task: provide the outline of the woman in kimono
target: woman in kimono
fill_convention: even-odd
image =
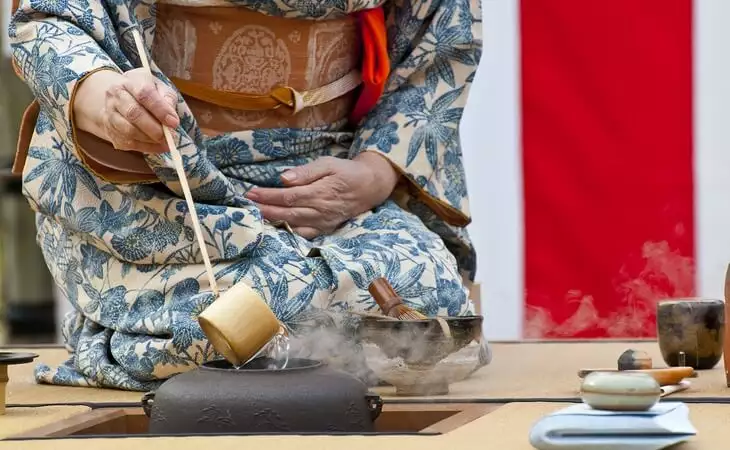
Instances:
[[[59,367],[39,366],[35,374],[39,383],[144,390],[216,356],[195,320],[213,298],[174,167],[163,138],[162,124],[173,127],[220,289],[243,281],[258,291],[293,334],[313,326],[342,325],[349,312],[376,312],[377,306],[366,289],[373,279],[384,275],[409,305],[427,315],[473,315],[464,280],[473,280],[476,259],[465,228],[470,221],[458,129],[468,91],[481,55],[479,0],[20,0],[9,29],[16,71],[32,90],[36,100],[25,112],[15,169],[23,178],[24,193],[37,215],[38,240],[53,277],[74,308],[62,325],[70,359]],[[131,30],[140,30],[150,56],[153,76],[142,67]]]

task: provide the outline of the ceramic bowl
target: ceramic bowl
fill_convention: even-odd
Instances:
[[[482,332],[483,316],[444,317],[443,319],[450,331],[450,336],[446,335],[438,321],[432,319],[420,320],[395,320],[372,316],[366,316],[361,319],[357,327],[357,333],[361,341],[376,345],[387,358],[401,358],[405,364],[415,368],[431,367],[451,354],[458,351],[480,337]]]
[[[723,344],[725,328],[724,300],[699,299],[678,299],[659,302],[657,306],[657,337],[662,356],[667,365],[674,367],[681,365],[679,353],[684,352],[684,364],[698,370],[710,369],[717,365],[723,355]]]
[[[396,388],[396,396],[426,396],[443,395],[448,393],[450,384],[467,378],[479,368],[489,363],[491,359],[489,347],[481,340],[483,316],[444,317],[442,324],[432,319],[403,321],[373,316],[368,316],[361,319],[357,327],[357,332],[365,354],[365,362],[376,379]],[[442,328],[444,323],[448,328],[448,336]]]
[[[363,351],[367,365],[375,377],[386,385],[394,387],[396,396],[436,396],[448,394],[451,384],[466,379],[477,370],[490,362],[489,349],[485,344],[473,341],[448,355],[435,364],[430,366],[408,365],[402,357],[390,357],[377,345],[370,343],[363,343]]]

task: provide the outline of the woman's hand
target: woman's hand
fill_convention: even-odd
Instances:
[[[390,196],[398,181],[399,175],[390,163],[382,156],[376,153],[364,152],[351,160],[328,157],[319,158],[311,163],[285,172],[281,177],[287,188],[254,188],[246,195],[249,199],[257,203],[264,217],[273,221],[284,220],[300,235],[308,239],[321,235],[331,233],[346,221],[381,204]]]
[[[168,151],[164,141],[162,123],[173,128],[180,124],[175,107],[177,100],[176,93],[144,69],[135,69],[122,74],[106,70],[93,73],[81,83],[77,90],[73,106],[76,126],[109,142],[118,150],[152,153],[163,153]]]

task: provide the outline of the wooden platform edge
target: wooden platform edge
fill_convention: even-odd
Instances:
[[[105,429],[111,427],[115,429],[104,430],[116,434],[127,434],[128,430],[117,429],[116,423],[120,418],[129,420],[129,416],[137,416],[144,415],[141,408],[103,408],[93,410],[60,420],[59,421],[6,437],[0,440],[31,440],[53,438],[72,438],[74,434],[81,433],[96,428]],[[410,412],[414,413],[423,412],[456,412],[456,413],[420,429],[418,433],[429,434],[447,434],[504,406],[503,404],[428,404],[412,405],[387,405],[388,412]],[[154,438],[159,436],[146,436],[134,433],[129,436]],[[97,437],[104,438],[102,434]]]
[[[31,439],[41,437],[63,437],[93,426],[110,421],[116,418],[123,417],[127,414],[127,410],[115,408],[116,409],[98,409],[75,415],[44,426],[6,437],[5,439]]]
[[[422,433],[434,433],[447,434],[502,407],[505,404],[471,404],[462,411],[452,416],[447,418],[421,430]]]

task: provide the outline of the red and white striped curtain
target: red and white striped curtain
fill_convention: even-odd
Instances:
[[[484,55],[463,121],[462,134],[474,220],[470,229],[477,247],[487,335],[494,339],[638,337],[655,337],[654,309],[658,300],[699,295],[722,298],[725,267],[730,261],[730,74],[730,2],[721,0],[483,0]]]

